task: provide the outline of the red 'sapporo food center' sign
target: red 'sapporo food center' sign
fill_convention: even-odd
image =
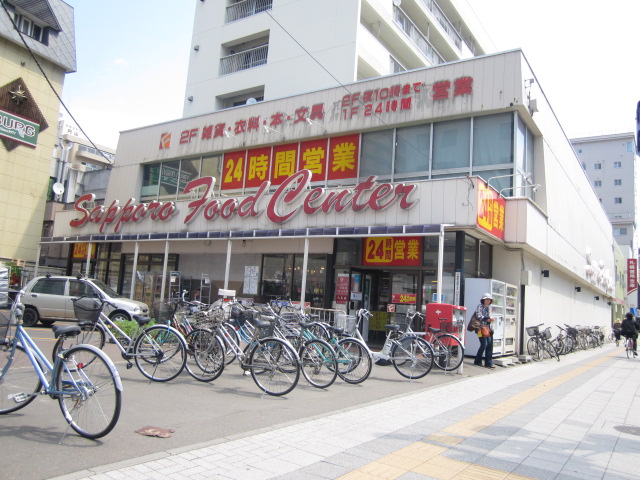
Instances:
[[[378,212],[395,205],[399,208],[405,210],[412,208],[419,200],[411,196],[417,185],[400,183],[376,183],[376,177],[372,176],[350,188],[328,190],[320,187],[310,188],[313,174],[310,170],[301,170],[287,178],[272,194],[268,193],[271,182],[264,181],[255,193],[241,198],[211,197],[215,181],[215,177],[201,177],[193,180],[185,186],[184,193],[191,193],[197,195],[196,199],[189,202],[183,224],[188,224],[201,217],[208,221],[223,221],[238,217],[245,218],[265,216],[274,224],[284,224],[298,215],[330,214],[348,211],[359,212],[371,211]],[[117,234],[125,224],[141,222],[145,220],[165,222],[181,213],[175,201],[164,202],[156,201],[138,204],[132,197],[121,207],[119,200],[114,200],[109,206],[103,205],[88,209],[85,203],[94,201],[93,193],[79,197],[74,206],[80,216],[70,221],[69,226],[76,228],[81,228],[89,224],[98,225],[100,233],[105,233],[110,227]]]

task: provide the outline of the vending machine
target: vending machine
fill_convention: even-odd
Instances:
[[[490,279],[465,279],[465,304],[467,308],[466,324],[468,324],[483,295],[490,292],[493,298],[489,313],[495,320],[492,326],[494,331],[493,340],[493,357],[514,354],[516,346],[517,326],[517,287],[510,285],[498,280]],[[477,335],[467,331],[465,346],[465,355],[475,355],[480,345]]]

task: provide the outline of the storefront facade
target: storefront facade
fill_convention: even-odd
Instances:
[[[317,307],[351,311],[362,307],[381,314],[370,330],[377,331],[389,310],[403,311],[437,301],[475,308],[478,299],[465,299],[465,280],[473,278],[499,279],[518,288],[517,329],[562,315],[567,323],[608,325],[614,292],[611,226],[543,94],[522,52],[513,51],[222,111],[121,133],[105,206],[88,208],[93,198],[79,197],[75,209],[57,217],[53,237],[42,242],[90,243],[98,249],[95,275],[134,297],[154,299],[167,295],[178,278],[191,278],[190,289],[203,278],[213,286],[211,295],[215,300],[216,288],[229,288],[257,301],[285,296]],[[152,294],[140,287],[151,272],[156,272]]]

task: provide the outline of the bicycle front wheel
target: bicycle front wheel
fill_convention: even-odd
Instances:
[[[437,335],[431,345],[432,345],[434,352],[434,361],[436,366],[440,369],[449,372],[457,369],[463,361],[464,355],[464,348],[459,339],[453,335],[449,334],[440,334],[442,335]]]
[[[134,355],[137,368],[146,377],[153,381],[164,382],[174,379],[181,373],[185,366],[187,358],[187,350],[186,343],[183,338],[176,330],[165,325],[155,325],[143,331],[136,340],[134,346]]]
[[[105,344],[105,333],[101,327],[93,323],[84,323],[79,325],[82,331],[76,336],[69,337],[63,336],[59,337],[53,348],[52,355],[52,359],[55,364],[56,357],[61,351],[66,350],[75,345],[82,344],[90,344],[101,350],[102,350]]]
[[[285,395],[293,390],[298,383],[300,372],[298,357],[294,350],[284,341],[274,338],[266,338],[258,341],[253,347],[250,354],[248,366],[255,383],[261,390],[270,395],[277,396]]]
[[[527,342],[527,351],[534,361],[540,361],[542,358],[542,349],[540,344],[537,338],[531,336]]]
[[[627,358],[631,358],[633,356],[632,349],[632,340],[628,339],[625,343],[625,347]]]
[[[301,370],[304,376],[311,385],[317,388],[326,388],[333,384],[337,376],[338,366],[336,356],[330,345],[325,341],[318,339],[313,339],[304,343],[299,352]]]
[[[83,437],[93,439],[101,438],[110,432],[115,426],[120,416],[121,406],[122,384],[118,373],[113,363],[103,352],[90,345],[78,345],[64,351],[54,373],[53,380],[56,390],[63,393],[58,395],[59,406],[65,419],[74,430]]]
[[[338,367],[338,374],[343,381],[352,384],[357,384],[366,380],[370,375],[372,368],[372,359],[365,345],[356,339],[350,338],[344,338],[337,342],[335,349],[337,355]]]
[[[434,363],[434,354],[431,345],[422,338],[415,336],[408,336],[401,339],[393,345],[391,352],[391,361],[398,373],[404,377],[410,379],[417,379],[422,378],[428,374],[432,368]]]
[[[550,341],[546,340],[545,340],[542,345],[543,349],[543,354],[544,358],[551,358],[551,359],[555,358],[559,361],[559,357],[558,353],[556,349]]]
[[[35,372],[34,368],[30,360],[22,346],[16,346],[12,359],[9,358],[12,346],[0,347],[0,414],[6,414],[19,410],[23,408],[33,401],[40,391],[42,387],[41,381]]]
[[[196,329],[187,334],[186,340],[188,351],[187,361],[185,367],[190,375],[198,381],[206,382],[210,382],[218,378],[224,369],[225,363],[225,357],[223,344],[221,340],[209,330],[205,329]]]

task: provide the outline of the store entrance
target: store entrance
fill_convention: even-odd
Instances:
[[[364,308],[370,311],[373,315],[369,322],[367,336],[363,330],[363,336],[374,343],[383,341],[386,333],[384,325],[402,322],[408,309],[414,311],[419,310],[420,275],[418,271],[365,269],[353,267],[350,271],[348,313],[352,315],[360,308]]]

